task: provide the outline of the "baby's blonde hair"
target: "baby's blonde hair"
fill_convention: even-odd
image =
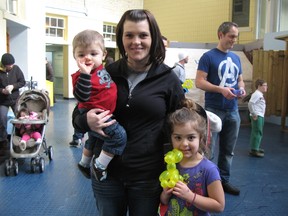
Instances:
[[[75,49],[78,47],[82,47],[86,48],[92,44],[93,43],[98,42],[98,43],[104,53],[106,49],[105,50],[104,38],[100,33],[94,30],[90,30],[88,29],[78,33],[74,38],[72,43],[73,49],[73,57],[75,54]]]

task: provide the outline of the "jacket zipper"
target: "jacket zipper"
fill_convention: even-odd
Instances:
[[[130,101],[131,98],[132,100],[132,93],[130,91],[127,102],[126,107],[127,107],[131,106],[129,105]]]

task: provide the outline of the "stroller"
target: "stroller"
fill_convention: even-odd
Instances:
[[[51,162],[53,155],[53,150],[52,146],[47,146],[45,135],[46,127],[48,123],[49,112],[50,106],[50,102],[48,92],[44,90],[30,89],[32,90],[25,90],[19,97],[16,103],[16,117],[22,108],[26,108],[31,112],[37,113],[40,118],[36,120],[22,119],[15,119],[11,120],[12,125],[12,132],[10,140],[10,158],[5,161],[5,175],[8,176],[13,172],[15,176],[18,175],[18,163],[17,159],[22,158],[31,158],[30,167],[31,165],[31,172],[34,173],[38,167],[41,174],[45,168],[45,159],[41,156],[43,152],[47,155]],[[33,127],[37,125],[37,129],[41,135],[41,143],[36,143],[34,139],[30,138],[26,143],[26,149],[24,150],[20,148],[21,142],[21,138],[19,124],[20,127],[29,125]]]

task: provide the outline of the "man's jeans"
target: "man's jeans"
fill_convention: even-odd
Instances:
[[[220,171],[220,175],[223,183],[229,182],[230,175],[230,171],[234,154],[234,150],[238,137],[239,129],[241,120],[238,110],[230,111],[221,110],[213,108],[207,107],[206,106],[206,110],[210,111],[219,116],[222,121],[222,130],[218,133],[212,133],[211,146],[211,161],[214,157],[215,146],[218,140],[219,142],[219,148],[218,161],[217,165],[218,165]]]

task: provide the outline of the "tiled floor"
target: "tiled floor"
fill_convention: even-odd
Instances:
[[[33,174],[30,171],[30,159],[19,160],[19,174],[16,176],[5,177],[3,162],[0,166],[0,215],[19,216],[32,216],[37,215],[50,216],[75,216],[98,215],[95,207],[95,203],[91,187],[91,182],[81,175],[77,168],[77,164],[81,156],[81,148],[72,148],[67,145],[71,139],[73,131],[71,123],[71,115],[75,102],[74,100],[68,100],[58,99],[57,102],[51,110],[46,133],[46,137],[48,145],[52,145],[54,149],[53,161],[49,162],[48,157],[44,155],[46,163],[45,170],[41,174],[37,172]],[[241,127],[232,168],[232,173],[231,182],[240,188],[241,192],[240,196],[236,196],[226,195],[226,207],[223,213],[214,215],[237,216],[261,216],[265,215],[270,216],[279,216],[288,215],[288,170],[288,162],[287,158],[288,152],[288,133],[281,133],[279,125],[265,124],[263,146],[265,149],[265,157],[261,159],[248,157],[248,152],[249,148],[248,143],[250,131],[249,126]]]

